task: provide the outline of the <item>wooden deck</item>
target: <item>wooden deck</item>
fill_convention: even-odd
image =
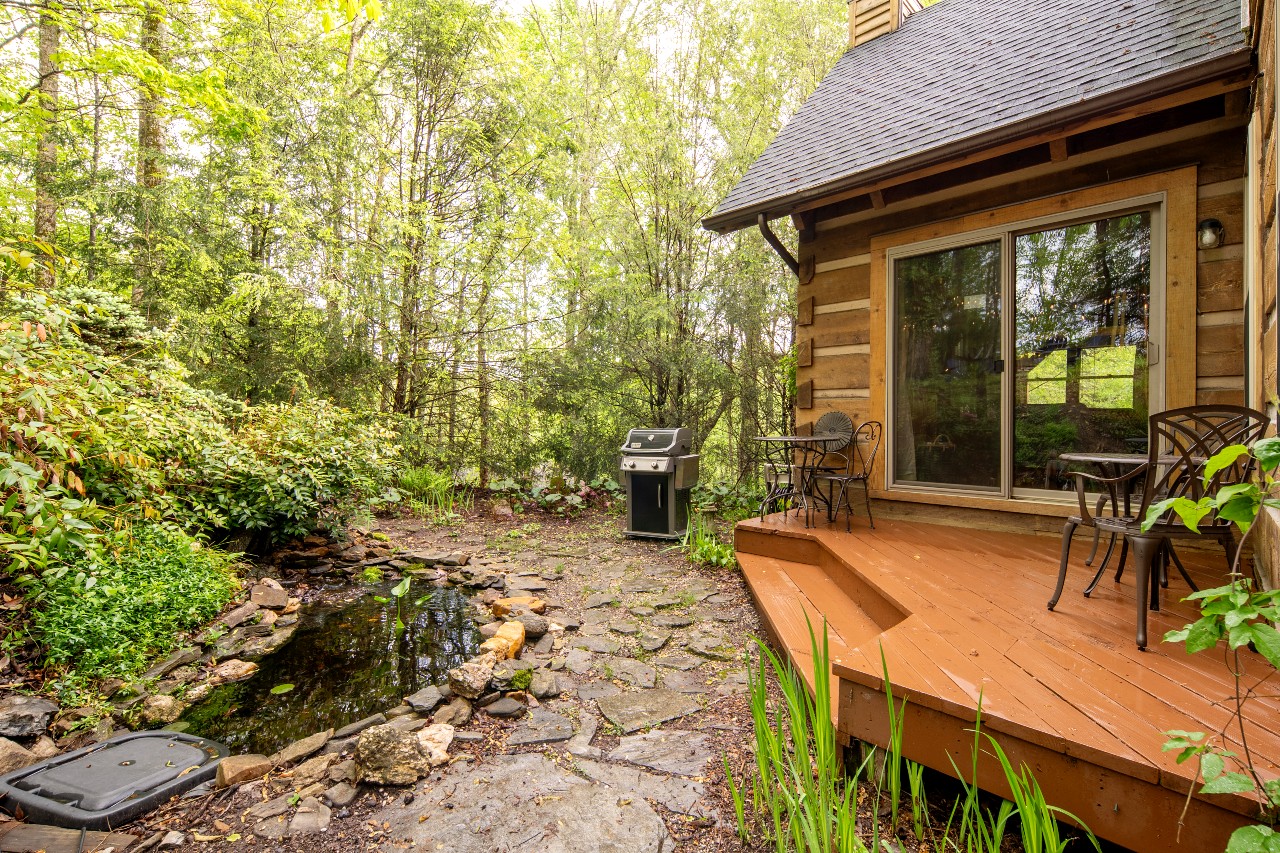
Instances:
[[[1179,576],[1163,594],[1163,611],[1150,614],[1151,650],[1137,650],[1132,570],[1117,584],[1107,575],[1089,600],[1080,595],[1092,572],[1083,565],[1088,541],[1077,541],[1065,593],[1055,612],[1045,609],[1057,575],[1059,538],[979,531],[914,522],[878,521],[874,531],[858,518],[852,533],[826,526],[806,530],[800,521],[776,516],[741,523],[736,530],[737,555],[767,626],[802,671],[812,671],[806,614],[819,631],[824,616],[829,624],[837,728],[844,738],[882,745],[887,742],[888,718],[882,678],[882,650],[896,697],[907,697],[905,756],[950,775],[971,765],[972,731],[980,695],[984,729],[998,739],[1013,763],[1024,762],[1035,771],[1049,801],[1078,815],[1101,837],[1137,851],[1221,851],[1232,829],[1251,821],[1257,811],[1251,799],[1224,794],[1193,798],[1179,839],[1178,825],[1196,763],[1179,764],[1160,749],[1170,728],[1221,734],[1231,717],[1232,680],[1220,652],[1194,654],[1156,639],[1194,619],[1195,609],[1178,600],[1189,591]],[[1280,699],[1261,698],[1248,703],[1249,749],[1273,772],[1280,766]],[[1226,569],[1220,553],[1187,551],[1183,559],[1201,587],[1221,584]],[[979,783],[985,788],[1007,796],[998,764],[986,754],[980,757]],[[1269,670],[1264,660],[1249,653],[1250,685]],[[1231,727],[1218,740],[1241,753],[1238,731]]]

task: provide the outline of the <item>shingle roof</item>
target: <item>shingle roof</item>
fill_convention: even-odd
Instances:
[[[845,52],[836,65],[704,224],[716,230],[730,230],[752,223],[757,213],[824,192],[864,175],[877,179],[903,162],[966,140],[993,141],[1005,130],[1009,139],[1025,131],[1029,120],[1053,117],[1100,99],[1119,98],[1135,87],[1151,87],[1167,81],[1170,90],[1185,85],[1187,75],[1209,68],[1245,65],[1250,53],[1240,26],[1239,0],[945,0],[908,18],[900,29]]]

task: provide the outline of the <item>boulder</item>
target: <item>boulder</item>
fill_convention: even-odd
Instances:
[[[529,692],[538,700],[552,698],[560,695],[562,691],[558,678],[554,672],[541,669],[534,671]]]
[[[283,765],[301,760],[320,750],[333,736],[333,729],[317,733],[288,745],[270,757],[274,765]]]
[[[222,759],[218,764],[216,782],[217,786],[223,788],[261,778],[271,771],[273,764],[267,757],[259,754],[246,754],[242,755],[233,755]]]
[[[0,737],[0,775],[9,773],[35,763],[40,760],[37,755],[8,739]]]
[[[31,737],[43,734],[53,717],[59,710],[59,705],[43,698],[12,693],[5,693],[0,699],[0,737]]]
[[[523,646],[525,635],[524,625],[519,621],[505,623],[500,627],[494,637],[482,643],[480,648],[482,652],[493,652],[499,660],[516,658]]]
[[[370,727],[387,722],[387,716],[381,713],[378,713],[355,722],[343,727],[335,732],[334,739],[341,739],[353,736]]]
[[[142,701],[140,708],[140,715],[143,722],[148,725],[164,725],[175,721],[187,707],[186,703],[176,697],[165,695],[149,695]]]
[[[224,661],[211,669],[207,683],[211,688],[225,683],[243,680],[254,674],[258,669],[258,664],[235,659]]]
[[[303,788],[314,784],[323,780],[327,781],[329,768],[338,760],[337,754],[321,754],[307,760],[298,766],[292,773],[292,785],[296,788]]]
[[[263,578],[259,583],[254,585],[250,593],[250,602],[262,607],[273,609],[283,609],[289,604],[289,596],[279,582],[271,578]]]
[[[355,799],[358,793],[357,789],[349,783],[344,781],[336,784],[326,790],[323,795],[323,799],[328,802],[330,806],[340,808],[351,804]]]
[[[544,613],[547,605],[545,601],[534,596],[513,596],[515,597],[498,598],[490,604],[490,608],[495,616],[504,616],[510,614],[515,608],[538,614]]]
[[[422,746],[417,734],[405,731],[388,724],[370,727],[359,735],[356,751],[357,778],[363,782],[382,785],[410,785],[429,772],[432,766],[430,753]]]
[[[466,725],[472,718],[472,704],[466,699],[458,696],[441,708],[437,710],[433,717],[433,723],[446,723],[456,727]]]
[[[511,689],[523,689],[532,683],[532,674],[523,676],[518,675],[521,671],[533,671],[534,665],[531,661],[505,660],[495,665],[490,681],[490,685],[494,690],[503,691]]]
[[[533,613],[521,613],[515,617],[515,621],[520,622],[524,627],[526,637],[534,639],[540,638],[548,632],[550,623],[548,619],[543,616]]]
[[[244,623],[256,612],[260,609],[259,605],[251,600],[240,605],[229,612],[220,619],[217,622],[229,629],[233,629]]]
[[[429,686],[405,698],[405,702],[416,712],[424,714],[430,713],[445,699],[438,687]]]
[[[484,693],[498,657],[492,653],[485,653],[448,672],[449,684],[454,693],[463,697],[473,699],[478,697]]]
[[[488,715],[499,718],[513,718],[518,717],[525,713],[527,707],[515,699],[504,697],[485,707],[484,710]]]
[[[449,759],[447,751],[454,738],[454,727],[446,723],[436,723],[416,733],[420,745],[427,755],[432,766],[437,766],[447,763]]]

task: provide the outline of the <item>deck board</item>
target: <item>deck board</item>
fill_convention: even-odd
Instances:
[[[1057,787],[1104,826],[1098,834],[1139,849],[1182,850],[1213,843],[1253,815],[1251,801],[1241,796],[1195,797],[1190,812],[1202,826],[1179,840],[1165,825],[1194,779],[1194,761],[1181,764],[1160,749],[1170,728],[1219,732],[1226,747],[1239,749],[1237,732],[1227,729],[1233,683],[1220,653],[1186,654],[1180,645],[1157,642],[1165,631],[1181,627],[1198,615],[1194,605],[1180,600],[1190,591],[1176,571],[1161,596],[1162,611],[1149,614],[1150,649],[1140,652],[1135,644],[1135,599],[1131,566],[1118,583],[1112,579],[1114,563],[1089,600],[1080,593],[1094,571],[1082,564],[1090,543],[1082,537],[1074,547],[1064,596],[1053,613],[1045,608],[1056,581],[1060,539],[901,521],[882,521],[846,534],[841,523],[806,529],[800,520],[774,516],[739,524],[736,544],[744,573],[771,630],[801,668],[812,665],[803,613],[830,624],[835,681],[841,682],[838,726],[846,737],[870,738],[884,710],[847,703],[883,692],[882,652],[898,698],[908,696],[937,750],[957,744],[981,702],[986,728],[1021,748]],[[1251,699],[1247,712],[1250,746],[1268,775],[1280,775],[1280,697]],[[1225,583],[1226,565],[1220,552],[1188,550],[1180,555],[1200,588]],[[1250,672],[1265,673],[1266,662],[1246,651]],[[1134,813],[1159,826],[1134,825]],[[947,773],[941,752],[931,765]],[[1127,806],[1129,819],[1109,818]],[[1061,765],[1047,766],[1056,754]]]

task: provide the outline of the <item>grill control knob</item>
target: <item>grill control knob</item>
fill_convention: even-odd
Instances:
[[[629,463],[629,467],[633,470],[636,466],[636,463],[633,461]]]
[[[654,462],[650,464],[653,470],[657,470],[659,468],[659,464],[658,462]]]

